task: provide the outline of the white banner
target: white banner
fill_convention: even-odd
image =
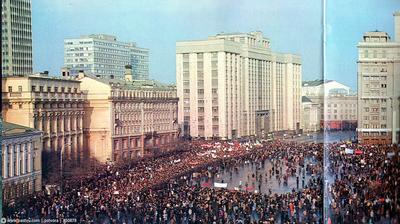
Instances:
[[[345,150],[346,155],[347,154],[353,154],[354,150],[347,148]]]
[[[214,182],[214,187],[219,188],[227,188],[227,183],[220,183]]]
[[[182,161],[179,159],[173,161],[174,163],[178,163]]]

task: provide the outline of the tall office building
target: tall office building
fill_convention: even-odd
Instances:
[[[2,38],[2,76],[21,75],[28,75],[32,73],[32,39],[31,16],[31,0],[2,0],[2,30],[1,34]]]
[[[294,55],[271,52],[269,39],[265,38],[261,32],[252,32],[250,33],[219,34],[210,37],[206,40],[177,42],[176,49],[176,73],[178,97],[180,98],[178,119],[183,128],[183,134],[197,137],[229,139],[244,136],[265,136],[270,132],[300,129],[301,91],[301,57]]]
[[[397,141],[399,133],[399,117],[400,75],[400,12],[394,13],[395,25],[395,37],[393,42],[387,33],[378,31],[364,33],[362,41],[357,45],[359,54],[358,67],[358,138],[361,143],[378,144],[390,144]]]
[[[76,74],[81,70],[90,73],[98,75],[102,78],[120,79],[124,79],[124,66],[128,64],[132,66],[133,78],[137,80],[145,80],[149,78],[149,50],[144,48],[139,47],[134,43],[119,42],[115,36],[100,34],[94,34],[92,35],[86,35],[76,39],[64,39],[64,66],[68,68],[72,74]]]

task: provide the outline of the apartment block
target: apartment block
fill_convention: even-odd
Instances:
[[[400,72],[400,12],[394,12],[395,30],[395,37],[393,41],[386,32],[376,31],[366,32],[358,46],[358,117],[358,138],[361,143],[378,144],[389,144],[398,142],[399,134],[399,120]]]
[[[149,49],[138,47],[135,43],[118,41],[117,37],[104,34],[93,34],[91,35],[86,35],[73,39],[64,39],[64,67],[69,69],[72,75],[79,74],[77,73],[81,70],[88,74],[100,75],[101,78],[112,79],[124,79],[124,66],[128,64],[132,66],[133,79],[138,80],[145,80],[149,78]]]

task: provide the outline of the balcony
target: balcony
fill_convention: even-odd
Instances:
[[[34,97],[37,99],[47,100],[54,101],[79,101],[84,99],[84,95],[81,93],[63,93],[45,92],[35,92]]]

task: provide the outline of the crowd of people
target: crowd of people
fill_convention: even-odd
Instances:
[[[400,217],[400,199],[399,195],[400,173],[400,163],[395,155],[396,151],[394,147],[390,146],[385,146],[359,145],[348,143],[328,144],[329,154],[329,174],[333,180],[329,188],[330,197],[329,208],[329,219],[331,223],[399,223]]]
[[[105,165],[95,173],[84,177],[65,180],[63,193],[55,192],[48,194],[44,191],[38,193],[27,199],[3,206],[4,216],[8,218],[34,218],[43,219],[54,218],[58,219],[69,218],[74,218],[81,223],[231,223],[241,223],[275,222],[278,220],[283,223],[291,221],[314,223],[321,223],[322,217],[322,145],[316,144],[302,144],[278,142],[268,143],[249,142],[245,143],[219,142],[208,142],[198,141],[180,145],[176,151],[169,152],[157,157],[144,159],[127,164],[111,166]],[[306,184],[302,190],[283,194],[277,194],[272,192],[264,193],[258,193],[242,190],[233,190],[202,187],[199,180],[218,168],[236,168],[247,161],[255,161],[261,163],[267,159],[274,160],[274,174],[280,179],[287,175],[298,175],[306,169],[313,174],[313,178]],[[307,157],[312,157],[318,162],[316,166],[306,168],[302,162]],[[283,173],[280,168],[284,164],[289,168]]]

